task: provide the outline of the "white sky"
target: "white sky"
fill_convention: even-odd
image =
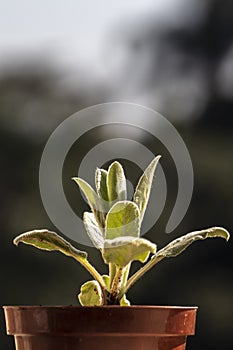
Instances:
[[[117,25],[122,21],[127,22],[128,19],[132,21],[135,17],[157,12],[164,11],[167,7],[169,0],[142,0],[138,1],[132,0],[67,0],[46,0],[37,1],[29,0],[2,0],[0,3],[0,65],[13,59],[21,58],[47,54],[52,56],[56,55],[58,60],[68,65],[83,64],[96,66],[100,65],[101,56],[100,54],[106,39]],[[173,4],[178,0],[173,0]]]
[[[75,81],[75,73],[80,77],[80,69],[85,80],[108,82],[117,80],[125,52],[118,48],[111,35],[124,34],[124,29],[137,22],[137,29],[140,33],[140,25],[143,25],[143,21],[152,18],[157,23],[176,23],[184,20],[183,12],[187,21],[192,21],[195,17],[195,10],[203,6],[203,0],[66,0],[6,0],[0,0],[0,73],[5,70],[6,65],[13,63],[25,64],[40,62],[52,65],[56,64],[70,73],[70,79]]]

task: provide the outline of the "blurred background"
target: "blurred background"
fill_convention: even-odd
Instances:
[[[0,305],[67,304],[76,304],[80,284],[89,279],[85,271],[73,261],[57,253],[48,253],[24,246],[17,248],[11,242],[17,234],[33,228],[45,227],[56,230],[45,212],[40,196],[38,178],[40,158],[47,139],[55,128],[72,113],[94,104],[113,101],[127,101],[145,105],[158,111],[171,121],[183,138],[192,158],[195,180],[192,202],[184,219],[174,232],[165,235],[165,227],[175,199],[177,188],[176,172],[172,160],[166,161],[166,151],[149,135],[144,135],[143,142],[156,156],[160,151],[165,159],[163,165],[168,184],[168,195],[166,207],[158,221],[146,236],[157,243],[161,247],[170,240],[190,231],[220,224],[232,232],[233,161],[233,2],[229,0],[181,0],[105,1],[42,1],[38,2],[9,0],[0,4],[0,112],[1,198],[2,204],[0,214],[1,227],[0,246]],[[227,244],[221,239],[197,243],[176,259],[164,261],[133,287],[128,296],[133,304],[194,305],[199,306],[196,336],[189,339],[188,350],[211,349],[229,350],[232,346],[233,303],[232,256],[232,240]],[[86,147],[108,138],[112,131],[107,129],[103,132],[97,130],[75,147],[77,164],[85,154]],[[87,208],[78,191],[67,184],[67,195],[79,214]],[[2,349],[13,350],[13,339],[5,334],[4,316],[0,313],[0,343]],[[98,254],[92,248],[80,247],[88,250],[90,258],[101,271],[106,271]],[[68,160],[64,172],[64,183],[69,182],[75,168]],[[124,164],[133,183],[141,173],[130,164]]]

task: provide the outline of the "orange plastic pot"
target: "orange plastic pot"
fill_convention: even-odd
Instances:
[[[186,346],[186,337],[194,334],[197,307],[139,306],[124,307],[116,306],[97,307],[53,306],[46,307],[32,306],[6,306],[4,309],[6,320],[7,333],[15,337],[16,350],[89,350],[93,349],[119,350],[184,350]]]

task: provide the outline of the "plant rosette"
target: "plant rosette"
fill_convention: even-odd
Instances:
[[[145,211],[149,200],[153,178],[160,156],[156,156],[148,166],[139,180],[132,201],[128,200],[125,174],[121,164],[116,161],[111,164],[107,170],[97,168],[95,175],[96,190],[81,178],[72,178],[85,196],[92,212],[84,212],[83,220],[86,231],[93,244],[100,252],[104,261],[108,266],[109,275],[103,275],[89,262],[87,253],[78,249],[62,237],[55,233],[46,229],[29,231],[18,236],[13,240],[15,244],[24,243],[48,251],[58,251],[73,258],[83,265],[93,278],[82,285],[78,298],[82,307],[76,307],[67,309],[54,307],[47,308],[5,307],[8,334],[16,334],[17,350],[40,349],[32,342],[36,340],[35,331],[37,320],[43,327],[37,332],[41,335],[46,334],[46,339],[55,340],[54,334],[59,334],[60,344],[46,346],[40,339],[40,348],[49,349],[68,349],[61,341],[68,332],[69,336],[69,350],[98,348],[97,343],[110,349],[140,349],[180,350],[185,349],[186,336],[194,333],[196,308],[162,307],[132,307],[127,299],[126,294],[136,281],[159,262],[166,258],[176,257],[195,241],[213,237],[220,237],[228,240],[230,236],[227,230],[221,227],[214,227],[189,233],[174,240],[158,251],[156,245],[148,240],[140,237],[140,230]],[[22,330],[17,333],[15,320],[22,320],[25,315],[27,320],[31,320],[28,328],[25,324],[18,327]],[[144,265],[130,276],[131,263],[137,260]],[[59,314],[64,321],[65,331],[58,332],[56,326],[61,323],[56,319]],[[52,339],[48,337],[48,325],[52,325]],[[126,330],[126,324],[129,328],[130,336]],[[139,338],[144,339],[145,343],[140,342]],[[111,342],[107,346],[106,338]],[[157,322],[160,314],[161,323]],[[68,323],[71,330],[67,330]],[[87,329],[83,329],[86,323]]]

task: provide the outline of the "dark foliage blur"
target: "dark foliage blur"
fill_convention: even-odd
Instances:
[[[55,230],[44,209],[40,197],[38,181],[39,162],[46,140],[59,123],[73,113],[92,104],[118,99],[144,103],[158,110],[171,120],[185,141],[193,162],[195,181],[193,197],[188,213],[176,231],[168,235],[164,234],[164,229],[174,198],[168,199],[167,208],[147,237],[157,241],[160,246],[181,234],[197,229],[221,224],[232,232],[233,166],[233,2],[212,0],[199,7],[200,2],[180,14],[176,21],[163,23],[153,20],[153,14],[146,18],[138,19],[118,30],[109,49],[117,53],[118,49],[124,51],[124,59],[117,72],[111,73],[119,78],[106,88],[101,82],[93,93],[83,86],[84,77],[68,88],[65,82],[65,73],[43,62],[27,62],[21,65],[16,62],[0,73],[1,198],[2,206],[0,214],[1,226],[0,261],[1,280],[0,295],[1,304],[75,304],[79,286],[90,277],[73,261],[57,253],[48,254],[23,246],[17,249],[11,243],[14,236],[31,228],[47,227]],[[233,297],[232,262],[232,242],[226,243],[218,239],[197,243],[177,259],[164,262],[131,289],[128,297],[136,304],[162,304],[199,305],[197,336],[189,340],[188,349],[216,349],[227,350],[232,348]],[[1,336],[0,343],[3,349],[13,349],[13,339],[4,335],[4,321],[1,313]],[[99,268],[105,270],[98,253],[88,248],[89,255]],[[171,192],[176,185],[174,168],[166,170]],[[145,142],[157,155],[157,149],[153,150],[153,142],[149,137]]]

